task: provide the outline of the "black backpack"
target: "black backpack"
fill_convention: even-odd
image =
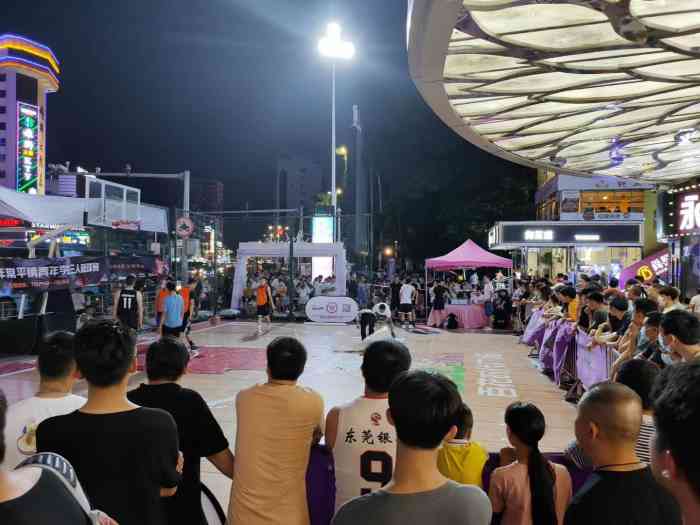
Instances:
[[[458,328],[458,322],[455,314],[452,313],[448,315],[446,324],[446,328],[450,330],[453,330]]]

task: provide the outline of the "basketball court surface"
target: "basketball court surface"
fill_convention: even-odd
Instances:
[[[548,428],[541,445],[542,451],[561,451],[573,438],[574,407],[563,400],[564,393],[538,371],[534,360],[527,357],[528,350],[512,335],[487,332],[414,334],[397,328],[397,335],[411,350],[414,368],[438,371],[450,377],[458,386],[464,399],[473,411],[475,423],[473,438],[495,453],[507,444],[503,415],[508,404],[516,399],[534,402],[545,414]],[[233,447],[235,436],[235,395],[242,389],[265,380],[265,347],[276,336],[292,336],[301,340],[307,348],[309,359],[300,383],[315,389],[324,397],[326,411],[363,393],[363,382],[360,370],[361,354],[355,352],[360,342],[359,329],[354,326],[327,326],[310,323],[274,323],[268,333],[258,337],[255,322],[228,322],[217,326],[197,325],[191,336],[200,347],[202,357],[193,360],[182,384],[199,392],[207,401]],[[32,358],[13,358],[0,361],[0,385],[12,403],[35,394],[38,381]],[[202,478],[226,509],[228,503],[230,482],[205,460],[202,465]],[[139,372],[130,379],[133,387],[145,381],[145,373]],[[147,335],[139,339],[139,351],[143,352],[153,336]],[[80,381],[76,386],[76,394],[86,394],[86,384]]]

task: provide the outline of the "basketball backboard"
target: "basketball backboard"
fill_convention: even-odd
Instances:
[[[85,209],[87,213],[87,224],[120,229],[130,229],[135,230],[139,229],[141,220],[140,211],[140,189],[100,179],[93,176],[86,176],[85,201]]]

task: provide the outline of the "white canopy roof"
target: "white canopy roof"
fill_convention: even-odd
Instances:
[[[682,181],[698,175],[700,167],[700,0],[557,1],[527,0],[413,0],[409,2],[408,39],[410,72],[421,94],[436,113],[457,133],[481,148],[509,160],[534,167],[544,167],[575,175],[606,175],[630,177],[653,183]]]
[[[82,198],[31,195],[0,187],[0,216],[12,217],[35,223],[83,226],[83,214],[85,210],[86,200]],[[160,233],[168,233],[167,209],[145,204],[141,204],[141,230]],[[88,206],[99,207],[100,199],[88,199]]]

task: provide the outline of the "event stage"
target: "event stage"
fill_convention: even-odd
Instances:
[[[537,370],[535,361],[527,357],[528,349],[518,343],[515,336],[486,331],[479,333],[450,333],[442,331],[432,335],[413,334],[399,328],[396,333],[411,349],[414,367],[439,371],[451,377],[458,385],[465,400],[473,410],[475,422],[474,438],[494,452],[506,445],[503,415],[505,407],[515,399],[532,401],[542,409],[547,419],[548,431],[541,444],[542,451],[560,451],[573,437],[574,407],[564,401],[562,391]],[[256,324],[247,322],[228,322],[216,327],[200,324],[192,337],[202,349],[205,357],[194,363],[192,372],[183,378],[183,384],[200,392],[209,403],[229,439],[233,441],[235,434],[234,399],[239,390],[265,379],[264,346],[276,336],[295,336],[303,341],[309,352],[309,361],[301,382],[319,391],[324,398],[327,410],[334,405],[346,402],[362,392],[361,355],[350,351],[359,345],[359,330],[354,326],[322,326],[311,323],[295,324],[274,323],[270,332],[261,337],[255,335]],[[38,377],[33,369],[23,369],[33,364],[30,358],[0,361],[0,370],[9,370],[9,375],[0,375],[0,385],[12,401],[33,395]],[[208,463],[204,461],[202,478],[226,507],[230,483]],[[145,380],[143,372],[132,377],[133,386]],[[78,383],[77,394],[85,391],[85,383]],[[22,363],[11,368],[10,363]]]

